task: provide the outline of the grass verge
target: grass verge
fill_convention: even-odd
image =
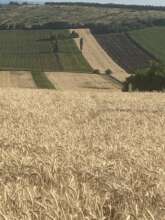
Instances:
[[[31,73],[34,81],[37,87],[43,89],[55,89],[55,87],[49,80],[44,72],[39,70],[32,70]]]

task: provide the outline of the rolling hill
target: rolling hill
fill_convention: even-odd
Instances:
[[[165,11],[163,7],[159,9],[152,7],[141,7],[131,6],[131,7],[119,5],[109,5],[105,6],[88,4],[52,4],[48,5],[22,5],[4,6],[0,7],[0,28],[8,28],[19,27],[17,28],[25,27],[29,28],[33,26],[36,27],[36,26],[40,27],[44,26],[50,27],[50,24],[55,27],[73,25],[82,25],[87,24],[92,27],[96,31],[116,30],[124,29],[135,28],[147,26],[151,26],[155,22],[159,23],[159,21],[165,19]],[[104,26],[99,26],[102,24]]]
[[[130,69],[147,66],[150,61],[150,52],[164,63],[164,38],[165,32],[164,28],[145,29],[127,33],[101,33],[96,40],[89,29],[77,29],[79,36],[83,38],[85,43],[81,53],[78,47],[81,39],[70,39],[70,31],[67,25],[76,27],[89,25],[96,26],[95,32],[118,31],[144,27],[149,25],[153,26],[155,22],[165,20],[165,9],[160,9],[140,7],[113,6],[103,7],[96,5],[68,4],[20,5],[0,6],[0,80],[0,87],[8,87],[0,89],[0,220],[161,220],[165,220],[165,169],[164,165],[165,153],[165,97],[164,92],[140,93],[126,93],[120,91],[122,83],[129,75],[123,68]],[[92,74],[92,69],[99,68],[101,73],[105,73],[108,68],[108,74],[100,74],[96,69]],[[114,76],[118,83],[114,82]]]

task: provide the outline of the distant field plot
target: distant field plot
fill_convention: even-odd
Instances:
[[[104,75],[92,74],[83,74],[69,73],[47,72],[46,75],[51,83],[55,86],[54,87],[60,90],[67,90],[86,91],[104,91],[102,92],[109,91],[118,91],[121,89],[120,88],[114,85],[115,84],[111,82],[108,76]]]
[[[34,81],[30,72],[24,71],[0,71],[0,87],[5,88],[3,87],[14,88],[36,88],[35,82]]]
[[[3,69],[29,70],[36,69],[47,71],[62,71],[66,70],[68,71],[87,72],[91,70],[90,67],[79,51],[75,44],[73,40],[68,37],[69,33],[67,30],[63,31],[64,30],[59,31],[45,30],[40,31],[0,31],[0,68]],[[60,36],[64,36],[64,38],[59,37],[58,42],[58,51],[54,51],[52,36]]]
[[[97,40],[107,53],[122,67],[126,70],[130,72],[140,68],[144,68],[148,66],[153,58],[148,54],[137,46],[127,35],[123,33],[122,34],[118,33],[120,34],[111,34],[95,35],[95,36]]]
[[[140,45],[155,56],[158,59],[162,62],[165,63],[165,27],[154,27],[152,28],[148,28],[140,30],[130,32],[129,35]]]

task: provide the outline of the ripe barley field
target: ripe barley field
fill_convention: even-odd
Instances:
[[[0,89],[0,165],[0,219],[9,220],[47,220],[51,219],[64,220],[104,220],[165,220],[165,169],[164,165],[165,159],[165,97],[163,93],[137,93],[127,94],[115,93],[65,92],[45,90],[34,90]]]

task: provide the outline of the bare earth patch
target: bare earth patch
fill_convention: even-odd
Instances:
[[[46,74],[48,78],[54,85],[57,89],[64,90],[76,90],[81,91],[79,90],[86,91],[97,91],[95,90],[102,91],[116,91],[121,89],[116,85],[110,81],[109,77],[105,75],[92,74],[88,74],[84,73],[83,74],[77,73],[70,73],[64,72],[66,73],[56,72],[47,72]]]
[[[163,93],[126,93],[116,92],[110,93],[61,91],[29,89],[0,89],[0,206],[0,219],[5,220],[101,220],[164,220],[165,216],[165,117],[165,97]]]
[[[92,34],[89,29],[75,29],[75,30],[79,35],[81,37],[84,39],[84,45],[83,54],[86,59],[93,69],[98,69],[103,73],[108,69],[110,69],[112,72],[112,76],[116,78],[118,80],[122,82],[125,81],[126,78],[129,77],[129,74],[115,62],[113,60],[104,50],[99,44],[95,38]],[[75,41],[78,47],[80,46],[79,41],[81,40],[78,38],[76,38]]]
[[[5,87],[22,88],[36,88],[36,86],[32,78],[32,76],[30,72],[24,71],[0,71],[0,87]]]

